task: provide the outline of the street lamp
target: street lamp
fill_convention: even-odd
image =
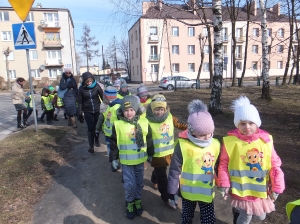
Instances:
[[[12,52],[9,48],[8,46],[7,49],[2,51],[6,58],[6,63],[7,79],[8,84],[7,87],[8,85],[8,90],[11,90],[10,76],[9,71],[9,66],[8,57],[10,53],[11,52]]]

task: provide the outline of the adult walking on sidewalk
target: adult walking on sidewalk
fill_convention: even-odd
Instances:
[[[60,81],[60,85],[59,86],[60,90],[66,90],[63,100],[64,105],[66,114],[67,114],[68,120],[68,124],[73,126],[75,128],[77,127],[76,122],[76,117],[77,113],[76,102],[78,91],[76,80],[74,78],[70,68],[65,68]]]
[[[100,146],[99,139],[99,134],[97,137],[95,134],[96,125],[98,121],[98,119],[100,112],[100,103],[101,105],[100,99],[103,100],[103,91],[101,87],[97,83],[93,75],[89,72],[82,73],[82,82],[79,88],[78,99],[78,119],[82,124],[85,118],[87,124],[88,130],[88,141],[89,145],[88,152],[94,153],[94,144],[97,148]],[[84,112],[84,118],[82,117]]]
[[[12,86],[11,94],[13,103],[17,112],[17,127],[20,128],[24,128],[29,125],[27,122],[27,108],[24,104],[25,102],[25,98],[23,88],[24,82],[25,84],[25,79],[23,78],[18,78]],[[21,122],[22,110],[23,112],[23,125]]]

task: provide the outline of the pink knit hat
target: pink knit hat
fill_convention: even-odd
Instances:
[[[140,84],[140,86],[137,90],[138,94],[140,97],[147,96],[148,95],[148,91],[145,85],[144,84]]]
[[[200,100],[194,100],[189,103],[188,108],[189,114],[190,114],[188,118],[188,129],[191,135],[204,135],[209,134],[214,132],[214,123],[212,118],[210,114],[207,109],[207,105],[205,104]]]

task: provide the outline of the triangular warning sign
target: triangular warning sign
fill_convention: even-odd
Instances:
[[[32,38],[27,30],[23,24],[22,24],[17,38],[15,44],[15,46],[22,46],[31,45],[35,45],[35,44]]]

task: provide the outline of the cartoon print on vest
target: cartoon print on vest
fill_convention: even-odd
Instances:
[[[159,129],[159,132],[163,138],[168,138],[169,136],[169,132],[168,134],[170,127],[169,125],[164,123],[164,124],[161,125]],[[168,141],[166,142],[163,143],[167,145],[171,142]]]
[[[106,116],[106,120],[105,124],[107,128],[110,128],[111,126],[110,120],[111,118],[111,114],[112,116],[111,111],[109,111]]]
[[[136,132],[135,128],[132,128],[130,131],[130,133],[127,133],[127,135],[134,144],[136,144]]]
[[[263,156],[263,152],[259,152],[258,149],[255,148],[247,150],[246,156],[242,155],[240,157],[247,167],[248,165],[251,171],[255,171],[262,170],[263,160],[262,162]],[[262,177],[254,179],[258,182],[263,182],[264,178]],[[248,177],[252,179],[255,177]],[[247,157],[247,161],[246,159]]]
[[[196,160],[197,163],[202,170],[204,170],[205,174],[211,175],[212,173],[213,175],[213,164],[215,159],[213,155],[212,156],[210,152],[207,152],[203,154],[202,159],[201,161],[198,157]],[[209,185],[212,186],[212,182],[209,182]],[[203,181],[203,183],[208,183],[207,181]]]

